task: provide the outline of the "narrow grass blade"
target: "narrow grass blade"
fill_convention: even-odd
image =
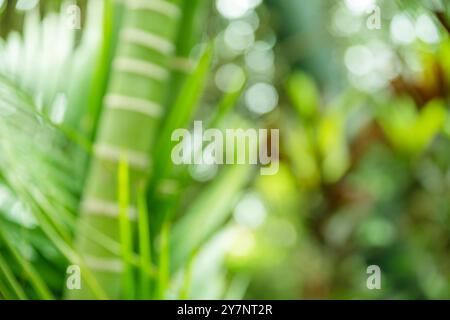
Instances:
[[[218,126],[223,119],[229,114],[236,105],[238,100],[241,96],[245,88],[245,82],[239,83],[243,80],[236,76],[231,82],[231,86],[236,87],[239,85],[241,85],[238,90],[226,93],[219,102],[217,111],[212,119],[209,124],[209,128],[214,128]]]
[[[113,57],[116,49],[124,13],[124,3],[112,0],[106,0],[104,5],[103,28],[103,41],[96,65],[97,67],[94,73],[92,82],[96,84],[89,95],[88,106],[88,119],[92,126],[89,138],[93,140],[98,122],[99,115],[101,111],[99,107],[102,105],[102,101],[107,90]]]
[[[178,223],[174,226],[172,235],[170,240],[172,245],[171,257],[172,265],[172,273],[183,265],[193,252],[199,248],[228,218],[236,197],[242,188],[248,181],[253,171],[253,167],[246,165],[235,165],[225,169],[197,199],[196,198]]]
[[[45,214],[41,212],[41,209],[34,203],[31,204],[31,209],[39,225],[43,232],[55,246],[59,251],[69,262],[73,264],[78,265],[83,269],[82,276],[85,284],[90,288],[97,299],[106,300],[108,299],[108,295],[104,291],[96,279],[87,267],[84,261],[81,257],[72,247],[72,243],[67,243],[54,229],[45,219]]]
[[[2,277],[0,277],[0,301],[3,300],[14,300],[18,299],[9,291],[9,288],[7,288],[5,283],[3,281]]]
[[[190,290],[192,279],[194,262],[197,255],[195,252],[194,254],[192,254],[186,266],[184,271],[184,275],[182,287],[180,291],[180,294],[179,299],[182,300],[187,300],[189,297]]]
[[[140,299],[149,299],[151,294],[151,278],[148,272],[148,270],[152,269],[151,260],[151,241],[149,225],[149,215],[146,198],[146,192],[144,185],[140,185],[138,191],[137,201],[138,217],[139,243],[140,265]]]
[[[125,299],[133,299],[135,291],[134,284],[133,268],[130,262],[133,255],[133,250],[132,227],[129,215],[130,202],[129,171],[127,159],[125,154],[122,154],[118,169],[118,189],[119,213],[119,228],[120,238],[124,268],[123,275],[123,290]]]
[[[0,274],[3,274],[5,279],[13,291],[15,296],[19,299],[21,300],[25,300],[28,298],[27,297],[24,291],[21,286],[18,282],[13,273],[6,262],[0,254]],[[8,290],[5,288],[1,288],[0,286],[0,289],[1,293],[5,295],[5,297],[8,295],[13,295],[11,293],[7,294]]]
[[[199,61],[196,69],[187,79],[178,96],[173,107],[168,115],[161,134],[159,146],[155,149],[160,152],[154,154],[158,155],[155,159],[155,174],[158,176],[165,176],[171,164],[170,159],[170,155],[173,144],[167,142],[170,142],[172,133],[175,129],[187,127],[189,124],[198,104],[200,98],[209,73],[213,52],[212,46],[210,44],[205,50]]]
[[[0,229],[0,238],[7,247],[11,253],[22,269],[24,273],[30,282],[31,286],[35,289],[36,293],[40,299],[50,300],[55,298],[45,283],[45,281],[41,278],[39,274],[29,262],[25,259],[21,255],[12,243],[11,239]]]
[[[170,225],[167,221],[163,224],[160,236],[160,249],[158,265],[158,269],[159,275],[158,274],[157,295],[157,299],[165,299],[167,290],[169,284],[170,272],[170,245],[169,241],[170,231]]]

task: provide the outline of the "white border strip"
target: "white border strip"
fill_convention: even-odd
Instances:
[[[160,105],[150,101],[140,98],[133,97],[129,96],[114,94],[110,94],[105,97],[105,103],[106,107],[113,109],[123,110],[135,112],[143,114],[152,118],[160,118],[163,114],[163,107]]]
[[[144,10],[157,12],[161,14],[165,15],[170,18],[178,18],[181,14],[181,9],[177,5],[167,1],[159,0],[124,0],[125,4],[132,10]]]
[[[174,46],[171,41],[147,31],[143,31],[139,29],[135,28],[125,28],[121,34],[122,39],[129,42],[154,50],[163,54],[171,54],[174,50]]]
[[[117,58],[114,63],[114,67],[119,71],[135,74],[141,75],[151,79],[157,79],[155,80],[165,81],[169,76],[169,72],[165,69],[155,64],[145,61],[137,59],[131,58]]]
[[[100,158],[113,161],[115,162],[119,162],[123,153],[126,157],[129,165],[136,168],[144,169],[148,169],[150,162],[150,157],[145,153],[132,150],[129,150],[118,147],[108,145],[104,144],[95,144],[94,147],[94,153]]]

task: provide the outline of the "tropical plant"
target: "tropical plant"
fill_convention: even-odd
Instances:
[[[44,0],[0,0],[0,299],[40,299],[121,298],[125,299],[304,298],[450,298],[449,266],[450,186],[450,4],[443,0],[312,0],[103,0]],[[170,158],[175,144],[170,137],[176,128],[191,128],[200,119],[206,128],[280,128],[279,171],[273,175],[259,175],[248,165],[174,165]],[[382,290],[368,290],[366,269],[373,264],[382,270]],[[188,156],[207,154],[207,146],[190,147]]]
[[[198,21],[205,19],[210,8],[208,2],[183,0],[123,1],[106,0],[81,3],[81,12],[89,13],[80,32],[68,27],[67,20],[78,18],[74,1],[63,3],[59,12],[45,13],[42,20],[37,9],[24,14],[23,33],[9,32],[5,42],[0,44],[1,140],[1,197],[0,252],[0,296],[4,298],[70,298],[141,298],[187,297],[189,293],[190,266],[195,255],[227,219],[236,196],[248,182],[252,169],[246,166],[224,168],[214,181],[198,183],[187,174],[186,168],[176,168],[170,163],[171,133],[176,128],[188,128],[197,109],[212,67],[213,47],[202,34]],[[235,92],[224,96],[214,118],[216,126],[224,121],[237,98]],[[80,290],[68,290],[65,281],[69,265],[78,267],[82,278]],[[195,45],[198,49],[196,56],[190,53]],[[177,277],[185,280],[176,283]]]

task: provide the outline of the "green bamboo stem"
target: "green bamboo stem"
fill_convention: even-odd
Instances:
[[[113,64],[110,85],[104,100],[104,104],[90,168],[86,183],[81,210],[82,224],[92,226],[113,239],[119,240],[119,214],[117,178],[119,160],[123,154],[127,157],[129,169],[129,189],[130,195],[128,212],[130,219],[135,219],[137,215],[136,197],[139,185],[145,183],[151,169],[151,150],[157,131],[161,116],[165,113],[163,106],[170,73],[169,65],[175,46],[175,37],[180,14],[179,0],[127,0],[125,16],[117,51]],[[121,281],[124,263],[120,256],[115,255],[90,240],[88,233],[93,231],[85,230],[77,237],[77,245],[91,271],[110,298],[116,299],[122,297],[123,289]],[[72,299],[86,299],[93,298],[92,292],[85,286],[80,290],[68,291],[68,297]]]

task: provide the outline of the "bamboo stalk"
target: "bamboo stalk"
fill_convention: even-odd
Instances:
[[[114,60],[110,86],[104,100],[104,105],[94,149],[94,153],[86,183],[81,209],[81,218],[85,224],[94,227],[113,239],[119,239],[119,214],[120,210],[117,199],[117,180],[118,164],[122,154],[126,155],[129,168],[129,187],[130,195],[128,213],[131,220],[136,219],[137,215],[136,197],[139,185],[145,183],[151,169],[150,153],[160,120],[164,112],[164,102],[166,90],[169,80],[169,62],[175,46],[175,37],[180,14],[179,0],[131,0],[125,2],[126,6],[125,19],[121,31],[117,54]],[[121,298],[123,289],[121,283],[124,262],[120,257],[109,252],[91,241],[89,236],[84,234],[92,231],[85,230],[77,237],[77,245],[91,271],[110,298]],[[94,298],[89,289],[84,286],[81,290],[68,292],[68,298]]]

